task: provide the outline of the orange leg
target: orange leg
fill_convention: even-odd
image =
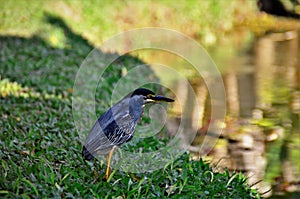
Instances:
[[[110,164],[111,160],[115,147],[116,146],[114,146],[109,153],[107,157],[107,168],[105,173],[104,180],[108,180],[110,173]]]

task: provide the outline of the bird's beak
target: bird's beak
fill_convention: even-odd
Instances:
[[[174,100],[163,96],[156,95],[152,96],[146,100],[149,102],[162,102],[160,101],[165,102],[174,102]]]

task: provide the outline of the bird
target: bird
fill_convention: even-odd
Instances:
[[[113,152],[116,148],[129,141],[132,139],[137,125],[141,119],[143,112],[144,106],[149,103],[162,102],[174,102],[174,100],[163,96],[157,95],[152,91],[148,89],[144,88],[138,88],[132,92],[127,95],[109,109],[97,119],[86,138],[85,142],[83,146],[82,153],[83,158],[88,161],[92,160],[98,155],[107,155],[107,166],[104,178],[104,180],[108,180],[110,173],[110,164]]]

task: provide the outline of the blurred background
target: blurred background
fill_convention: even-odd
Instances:
[[[176,30],[192,38],[205,48],[221,72],[226,90],[227,115],[225,121],[210,120],[210,97],[203,80],[186,60],[171,53],[145,50],[130,53],[129,57],[117,60],[114,67],[121,68],[115,75],[114,68],[107,72],[107,79],[99,86],[101,98],[109,97],[109,92],[114,82],[136,63],[160,63],[174,68],[187,78],[197,94],[197,101],[201,107],[201,116],[200,127],[190,149],[195,158],[199,158],[201,144],[205,136],[214,138],[215,132],[208,132],[208,126],[213,125],[223,130],[213,150],[203,157],[211,161],[221,170],[226,167],[233,171],[244,171],[249,177],[249,182],[267,197],[278,198],[300,198],[300,188],[300,63],[300,16],[300,2],[296,0],[228,0],[152,1],[74,1],[70,0],[54,1],[50,0],[38,1],[0,0],[0,97],[15,96],[42,95],[51,98],[67,98],[71,96],[76,73],[81,63],[91,50],[95,48],[101,49],[101,42],[123,31],[146,27],[158,27]],[[175,105],[171,110],[173,119],[168,128],[170,135],[180,116],[179,108]],[[182,98],[188,99],[184,83],[174,82]],[[165,75],[155,68],[150,68],[151,74],[160,79]],[[107,109],[109,104],[99,100],[100,112]],[[130,48],[130,43],[123,42]],[[187,100],[187,104],[195,103]]]

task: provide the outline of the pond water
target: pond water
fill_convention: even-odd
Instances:
[[[210,159],[219,171],[226,167],[233,171],[241,171],[249,175],[249,184],[258,189],[265,197],[280,198],[300,198],[300,188],[300,75],[300,34],[297,30],[285,32],[268,34],[258,37],[253,37],[242,45],[240,41],[232,43],[235,45],[221,44],[216,48],[209,49],[210,54],[221,72],[223,81],[225,86],[227,111],[225,118],[211,118],[212,102],[211,96],[206,86],[208,77],[203,77],[203,73],[199,75],[193,66],[181,57],[168,52],[147,50],[134,54],[150,63],[158,63],[172,67],[189,81],[175,80],[155,64],[151,67],[160,78],[163,84],[173,84],[172,89],[181,103],[177,103],[171,108],[170,119],[167,125],[169,134],[173,135],[182,121],[180,118],[183,113],[182,108],[191,115],[186,122],[194,126],[194,111],[197,110],[197,125],[196,134],[189,149],[196,158]],[[188,88],[189,84],[197,95],[193,98]],[[196,102],[200,108],[196,110]],[[211,145],[206,148],[207,144]]]

